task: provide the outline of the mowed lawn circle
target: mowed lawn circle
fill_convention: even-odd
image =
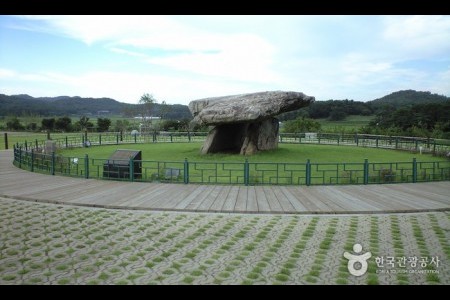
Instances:
[[[85,153],[91,158],[104,158],[106,159],[118,149],[133,149],[142,151],[142,160],[147,161],[182,161],[186,159],[197,162],[243,162],[246,158],[251,162],[271,162],[304,163],[309,159],[315,163],[347,163],[362,162],[367,159],[371,162],[407,162],[412,161],[414,157],[419,161],[442,161],[445,159],[426,154],[422,154],[396,150],[346,146],[307,144],[279,144],[279,148],[275,150],[261,152],[251,156],[244,156],[237,154],[220,153],[216,154],[200,155],[200,149],[203,143],[151,143],[147,144],[126,144],[116,145],[94,146],[87,148],[76,148],[59,150],[58,154],[70,157],[84,157]]]

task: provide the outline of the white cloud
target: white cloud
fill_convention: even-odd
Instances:
[[[233,80],[239,80],[251,82],[270,82],[278,80],[277,75],[271,69],[273,48],[268,44],[259,38],[253,36],[241,35],[236,35],[231,37],[228,43],[222,47],[220,51],[212,53],[197,52],[163,57],[148,58],[147,62],[168,67],[176,70],[187,71],[202,75],[213,76]]]
[[[383,19],[385,27],[383,33],[384,42],[387,43],[385,47],[399,53],[402,59],[413,58],[411,59],[428,57],[432,55],[449,53],[450,49],[450,16],[388,16]]]
[[[192,100],[203,98],[205,94],[209,96],[219,96],[230,93],[237,94],[244,92],[255,92],[261,90],[261,87],[256,90],[252,89],[252,85],[246,85],[239,82],[233,82],[206,78],[202,81],[192,78],[180,76],[176,77],[171,76],[153,75],[139,73],[94,71],[74,76],[61,73],[48,72],[44,73],[23,73],[15,72],[10,81],[5,81],[1,88],[1,93],[16,94],[28,93],[34,96],[58,96],[62,95],[88,97],[109,97],[122,102],[136,103],[143,93],[152,93],[158,101],[165,101],[170,104],[186,104]],[[25,93],[22,87],[26,84],[27,88]]]
[[[0,68],[0,79],[2,79],[11,78],[15,76],[16,74],[13,70],[5,69]]]
[[[159,65],[175,70],[187,71],[196,74],[220,77],[230,79],[263,82],[275,81],[277,76],[270,68],[275,48],[270,43],[259,36],[247,33],[216,33],[184,24],[168,17],[158,16],[32,16],[27,19],[45,21],[53,32],[61,32],[66,35],[89,44],[100,42],[105,42],[112,51],[137,57],[145,58],[148,63]],[[155,49],[163,53],[164,50],[171,50],[176,52],[165,52],[163,56],[145,54],[145,49]],[[132,46],[136,51],[127,50]],[[121,48],[126,45],[126,50]]]
[[[431,84],[432,90],[433,90],[437,93],[445,95],[448,95],[450,90],[450,66],[448,66],[447,70],[442,72],[438,73],[434,79]]]
[[[442,60],[448,64],[450,56],[450,16],[444,16],[27,16],[22,18],[19,27],[71,38],[88,45],[130,57],[119,67],[108,65],[108,69],[93,67],[88,62],[75,72],[67,73],[53,72],[61,68],[49,68],[45,70],[31,70],[25,74],[6,69],[0,69],[0,78],[9,80],[13,78],[25,82],[30,87],[32,82],[46,83],[45,88],[34,85],[34,89],[49,93],[60,93],[92,97],[109,97],[124,101],[135,103],[144,92],[153,93],[157,99],[186,104],[189,100],[206,97],[276,89],[301,91],[320,99],[341,99],[370,100],[400,89],[421,89],[450,94],[449,71],[437,71],[411,64],[410,60]]]

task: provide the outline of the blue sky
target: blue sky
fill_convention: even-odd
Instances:
[[[300,91],[319,100],[335,99],[372,100],[398,90],[415,89],[450,96],[450,16],[147,16],[0,16],[0,94],[28,94],[35,97],[54,96],[110,97],[122,102],[137,103],[143,93],[153,94],[157,100],[173,104],[187,104],[192,100],[208,97],[273,90]]]

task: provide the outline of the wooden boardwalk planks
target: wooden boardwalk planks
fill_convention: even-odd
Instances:
[[[242,186],[150,183],[113,181],[75,178],[34,173],[16,168],[12,163],[12,151],[0,151],[0,196],[19,199],[56,203],[74,204],[113,208],[216,212],[269,213],[368,213],[444,210],[450,210],[450,182],[432,182],[428,183],[340,186]]]

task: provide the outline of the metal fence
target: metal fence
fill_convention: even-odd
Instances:
[[[450,180],[450,159],[434,162],[422,162],[415,159],[408,162],[393,162],[381,163],[365,161],[353,163],[323,163],[307,161],[303,163],[281,163],[233,162],[157,161],[142,160],[125,162],[129,167],[125,175],[118,178],[105,171],[106,158],[72,157],[43,153],[45,141],[37,141],[14,145],[14,162],[18,167],[37,172],[87,178],[109,179],[130,181],[215,184],[270,185],[332,185],[341,184],[408,183]],[[448,153],[450,146],[448,141],[441,142],[431,139],[363,135],[305,134],[280,134],[279,143],[313,143],[384,148],[436,153]],[[205,139],[207,133],[164,133],[144,135],[137,135],[114,133],[79,135],[54,140],[58,148],[67,148],[100,145],[139,143],[159,143],[199,142]],[[135,170],[136,162],[140,171]]]
[[[428,138],[393,136],[372,135],[364,134],[341,134],[319,133],[301,133],[297,134],[289,133],[283,133],[279,135],[279,143],[294,144],[312,144],[345,145],[363,147],[379,148],[412,151],[444,156],[450,154],[450,140],[441,140]],[[142,143],[160,143],[203,142],[207,136],[207,132],[157,132],[133,135],[129,133],[111,132],[99,133],[80,134],[54,139],[58,148],[67,148],[104,145]],[[44,148],[45,140],[35,140],[33,141],[25,141],[16,147],[22,146],[25,150],[34,148],[41,151]]]

